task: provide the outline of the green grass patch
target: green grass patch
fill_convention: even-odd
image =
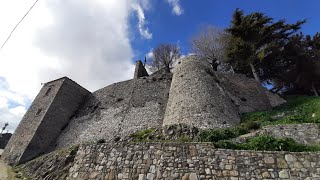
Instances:
[[[153,140],[152,136],[153,138],[152,133],[156,132],[155,131],[155,129],[147,129],[142,131],[141,131],[131,134],[130,137],[132,137],[134,142],[147,142]]]
[[[241,123],[244,125],[254,122],[258,123],[262,126],[270,125],[283,124],[288,124],[311,123],[320,123],[320,97],[302,96],[292,96],[287,98],[287,103],[284,105],[276,108],[270,111],[264,111],[248,113],[243,114],[241,118]]]
[[[309,151],[313,152],[316,151],[320,151],[320,145],[303,145],[296,142],[293,139],[289,138],[273,138],[275,137],[264,135],[266,136],[259,136],[248,139],[245,143],[239,144],[228,140],[224,140],[218,141],[218,142],[214,144],[219,148],[229,149],[248,150],[270,151],[281,151],[300,152],[304,152]]]

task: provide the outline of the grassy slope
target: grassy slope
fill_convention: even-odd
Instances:
[[[242,124],[253,122],[259,122],[262,126],[269,125],[281,124],[314,123],[320,123],[320,97],[295,96],[287,97],[287,104],[274,109],[271,111],[265,111],[248,113],[243,115],[241,120]]]
[[[293,140],[289,138],[276,138],[269,136],[259,136],[247,139],[249,140],[242,144],[237,144],[231,141],[230,140],[239,136],[267,125],[285,124],[314,123],[320,123],[320,97],[295,96],[287,97],[287,104],[269,111],[264,111],[248,113],[242,115],[241,122],[238,126],[230,128],[220,129],[213,129],[203,130],[192,139],[186,139],[185,136],[172,141],[179,141],[183,142],[187,141],[208,142],[213,142],[217,147],[229,149],[265,150],[283,151],[320,151],[320,145],[305,146],[297,143]],[[131,140],[135,142],[156,141],[162,141],[153,138],[154,129],[148,129],[143,131],[137,132],[131,135],[132,139]]]

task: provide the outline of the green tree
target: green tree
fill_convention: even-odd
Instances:
[[[297,30],[299,30],[301,26],[306,21],[299,21],[294,24],[287,24],[285,20],[280,20],[273,23],[273,19],[259,12],[255,12],[247,15],[246,16],[242,10],[236,9],[233,15],[231,26],[225,30],[231,34],[231,35],[226,52],[228,58],[228,62],[233,65],[239,70],[247,74],[248,74],[250,70],[254,78],[261,83],[260,76],[263,76],[268,67],[262,66],[264,61],[270,61],[274,62],[283,52],[283,48],[288,41],[289,37],[295,34]],[[273,63],[269,63],[270,66]]]
[[[293,36],[290,43],[289,43],[287,48],[294,52],[292,57],[287,59],[288,68],[287,66],[285,70],[283,67],[283,72],[280,77],[284,85],[293,89],[300,89],[305,92],[312,91],[315,96],[319,96],[318,90],[320,86],[320,35],[318,32],[315,36],[311,37],[310,35],[304,36],[302,34]]]

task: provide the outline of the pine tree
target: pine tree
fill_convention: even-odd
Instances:
[[[299,21],[294,24],[286,24],[286,20],[280,20],[273,23],[273,19],[259,12],[255,12],[247,15],[246,16],[242,10],[236,9],[233,15],[231,26],[225,30],[231,34],[226,51],[229,63],[235,66],[239,70],[248,74],[248,70],[250,70],[255,79],[261,83],[260,76],[264,76],[264,71],[266,75],[268,67],[261,66],[263,61],[276,61],[273,59],[278,59],[277,57],[281,56],[283,48],[288,41],[288,38],[297,32],[305,21]]]

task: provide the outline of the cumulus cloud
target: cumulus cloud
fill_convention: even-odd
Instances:
[[[183,14],[183,10],[180,4],[180,0],[166,0],[172,8],[172,13],[178,16],[182,15]]]
[[[26,111],[25,103],[24,99],[25,98],[14,92],[12,92],[6,89],[7,82],[5,82],[3,78],[0,78],[0,127],[1,129],[4,125],[4,124],[8,122],[9,126],[5,129],[12,133]],[[14,105],[9,105],[12,104]]]
[[[143,5],[141,5],[137,3],[133,3],[132,5],[132,9],[136,12],[139,22],[138,25],[138,29],[141,36],[146,39],[152,39],[152,33],[150,33],[148,28],[146,27],[145,26],[146,23],[145,16],[144,12],[143,7],[147,7],[148,6],[141,4]]]
[[[147,58],[149,59],[153,59],[154,58],[153,49],[151,49],[146,55]]]
[[[19,123],[22,117],[26,111],[26,108],[23,106],[19,106],[12,108],[8,108],[8,106],[3,106],[5,107],[0,107],[0,127],[1,129],[4,125],[4,124],[8,122],[9,124],[7,128],[5,129],[7,130],[11,133],[13,132]],[[1,98],[0,96],[0,100],[1,102]]]
[[[53,25],[40,29],[35,39],[36,45],[39,49],[52,57],[57,58],[60,69],[60,76],[67,75],[78,82],[91,90],[96,89],[110,83],[131,78],[134,66],[131,61],[133,57],[133,53],[130,44],[128,36],[128,27],[129,5],[124,1],[98,1],[92,4],[92,1],[82,0],[65,1],[63,0],[51,0],[48,5],[53,17]]]
[[[149,0],[133,1],[125,0],[121,1],[117,0],[71,0],[67,1],[61,0],[50,0],[46,1],[39,1],[38,3],[16,31],[0,54],[0,126],[8,121],[12,130],[16,127],[30,103],[39,91],[43,83],[64,76],[68,76],[90,91],[94,91],[112,83],[132,78],[134,69],[133,59],[134,55],[129,38],[129,17],[135,12],[138,16],[138,25],[139,31],[147,40],[153,36],[145,26],[146,22],[144,11],[150,8]],[[32,0],[28,0],[21,2],[18,0],[13,0],[0,3],[0,41],[2,42],[6,38],[3,34],[7,35],[15,24],[23,15],[33,2]],[[17,11],[11,11],[17,7]]]

